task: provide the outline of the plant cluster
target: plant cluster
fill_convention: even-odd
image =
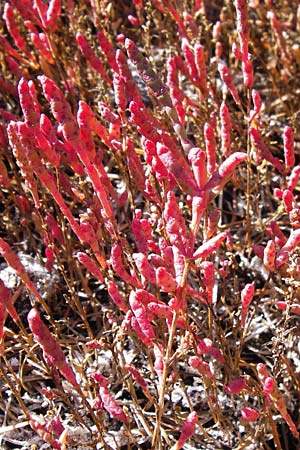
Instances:
[[[300,284],[299,134],[300,1],[274,0],[179,1],[175,0],[9,0],[1,5],[0,40],[0,258],[0,305],[1,441],[5,448],[27,448],[37,442],[41,449],[194,449],[290,449],[299,446],[300,364],[299,344]]]

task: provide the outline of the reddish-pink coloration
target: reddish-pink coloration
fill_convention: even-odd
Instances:
[[[112,83],[111,79],[107,74],[105,69],[100,59],[98,58],[93,50],[82,33],[77,33],[76,38],[76,40],[82,53],[87,60],[90,64],[92,68],[98,72],[101,76],[108,84],[111,87]]]
[[[240,45],[240,49],[242,54],[243,60],[248,59],[248,54],[249,34],[248,17],[247,0],[235,0],[234,2],[236,10],[237,29],[239,38]]]
[[[2,352],[3,348],[3,341],[2,343],[4,336],[4,327],[6,319],[6,310],[5,306],[1,300],[0,301],[0,353]]]
[[[207,73],[205,61],[205,56],[204,47],[200,44],[196,43],[194,47],[195,60],[195,64],[198,72],[198,79],[199,79],[198,83],[202,93],[205,98],[208,96],[209,89],[207,79]]]
[[[129,137],[126,137],[125,145],[126,143],[125,151],[127,162],[127,166],[132,180],[135,184],[139,192],[145,192],[145,186],[146,180],[142,163],[135,150],[134,145],[132,141]]]
[[[254,89],[252,91],[252,99],[254,107],[254,109],[250,112],[250,116],[249,120],[250,124],[259,113],[261,109],[262,104],[262,100],[260,95],[259,92]]]
[[[198,85],[200,81],[200,76],[199,78],[200,73],[199,69],[196,66],[195,61],[195,57],[193,48],[189,45],[188,39],[184,38],[183,38],[181,42],[181,47],[187,66],[190,78],[195,85]],[[200,53],[200,57],[201,59],[201,55]],[[203,68],[202,65],[201,68]]]
[[[248,311],[248,310],[254,296],[255,290],[254,282],[250,284],[246,284],[246,285],[241,292],[241,302],[242,306],[241,313],[241,327],[244,328]]]
[[[180,449],[190,437],[194,434],[196,425],[198,420],[198,415],[196,411],[192,411],[188,416],[183,425],[179,439],[176,445],[176,449]]]
[[[139,50],[132,40],[128,39],[125,39],[125,47],[128,54],[130,60],[136,67],[138,73],[146,85],[153,93],[153,94],[164,106],[172,108],[172,103],[167,91],[166,87],[158,76],[151,67],[147,60]]]
[[[198,370],[200,374],[201,374],[208,377],[208,378],[213,379],[214,377],[213,373],[212,372],[208,363],[202,360],[203,359],[197,356],[191,356],[189,359],[189,365],[194,368]]]
[[[11,182],[5,165],[1,158],[0,160],[0,186],[3,187],[8,188],[11,186]]]
[[[276,246],[274,241],[273,240],[269,240],[267,243],[265,248],[264,249],[263,259],[263,263],[267,270],[269,270],[271,272],[275,270],[276,249]]]
[[[188,235],[184,220],[174,194],[171,190],[167,195],[167,199],[163,213],[164,218],[166,225],[166,229],[171,245],[177,246],[182,253],[186,255],[188,239]]]
[[[49,101],[53,115],[60,124],[63,136],[67,143],[69,143],[76,152],[84,165],[88,174],[90,177],[96,193],[103,208],[106,218],[112,219],[113,215],[112,205],[108,198],[106,191],[99,173],[96,168],[91,162],[89,155],[86,151],[85,147],[80,138],[79,129],[71,111],[71,108],[69,104],[65,99],[62,93],[52,80],[44,76],[39,77],[45,97]]]
[[[152,233],[152,227],[150,223],[147,219],[142,219],[135,217],[137,218],[133,218],[131,225],[135,240],[136,245],[139,251],[145,255],[147,255],[149,251],[149,242],[153,242]]]
[[[110,262],[115,273],[126,282],[135,286],[138,286],[137,279],[128,273],[125,268],[122,257],[123,252],[121,247],[118,243],[114,243],[111,250]]]
[[[207,204],[206,198],[203,196],[194,196],[192,202],[192,210],[191,237],[191,243],[190,247],[193,248],[200,221],[206,208]]]
[[[18,256],[4,240],[0,237],[0,253],[7,263],[16,273],[22,280],[27,287],[30,292],[43,304],[44,303],[41,296],[37,290],[33,283],[30,279],[27,273],[25,268],[21,262]]]
[[[70,366],[67,364],[65,356],[58,342],[54,338],[42,320],[38,311],[36,308],[32,308],[29,313],[27,318],[30,329],[32,332],[35,339],[43,349],[44,356],[48,364],[52,367],[57,368],[60,372],[75,388],[78,384],[74,373]]]
[[[291,304],[290,307],[289,311],[294,314],[299,315],[300,315],[300,305],[295,304]],[[288,306],[286,302],[282,301],[278,301],[277,303],[276,301],[276,306],[283,311],[286,311],[288,308]]]
[[[286,243],[287,239],[285,235],[280,228],[277,222],[275,221],[271,221],[270,226],[271,226],[271,230],[274,237],[275,243],[280,247],[281,247]]]
[[[31,88],[29,82],[25,78],[21,78],[18,84],[18,88],[19,98],[21,106],[24,116],[25,122],[34,127],[38,126],[40,118],[39,106],[36,101],[33,91],[33,84],[31,84]]]
[[[0,279],[0,302],[1,308],[3,305],[4,311],[4,316],[5,314],[5,310],[15,322],[19,321],[20,318],[18,313],[15,308],[14,303],[14,299],[11,293],[9,288],[5,285],[2,279]]]
[[[140,385],[143,390],[148,390],[148,385],[147,383],[138,370],[131,364],[126,364],[125,367],[130,373],[131,374],[133,379]]]
[[[13,8],[11,7],[9,3],[5,3],[4,8],[3,17],[5,21],[6,26],[17,48],[19,48],[25,54],[30,61],[34,62],[35,59],[28,49],[25,40],[20,33],[19,28],[16,22]]]
[[[94,373],[91,375],[93,379],[99,386],[107,388],[108,387],[110,383],[109,379],[104,376],[100,373],[96,372],[98,373]]]
[[[113,394],[109,392],[107,388],[103,386],[100,386],[99,390],[99,394],[104,407],[109,414],[113,417],[123,422],[123,423],[127,423],[128,419],[120,405],[115,401]]]
[[[276,269],[286,262],[287,261],[289,257],[291,252],[299,245],[300,241],[300,229],[296,229],[298,230],[292,230],[288,239],[282,247],[278,253],[275,263],[275,267]]]
[[[187,100],[186,96],[183,90],[179,86],[179,80],[177,67],[175,57],[170,57],[167,62],[167,85],[170,91],[170,95],[173,104],[177,112],[181,125],[184,125],[186,113],[186,108],[185,108]]]
[[[50,0],[46,15],[46,22],[47,28],[53,32],[57,29],[59,21],[59,17],[61,13],[61,0]]]
[[[292,169],[294,167],[295,163],[294,142],[294,137],[292,128],[290,126],[286,126],[284,129],[283,135],[284,151],[285,164],[286,170]]]
[[[158,344],[160,343],[153,345],[153,351],[155,359],[154,362],[154,368],[159,378],[161,378],[163,374],[164,366],[164,350],[162,344]]]
[[[113,111],[106,103],[102,102],[98,102],[98,105],[101,116],[107,121],[109,122],[109,136],[111,141],[115,139],[119,139],[120,137],[120,133],[121,121],[119,115],[114,112]]]
[[[205,123],[204,128],[204,133],[206,152],[207,165],[208,173],[212,174],[215,171],[216,167],[216,142],[214,134],[214,127],[208,123]]]
[[[154,269],[150,263],[149,262],[145,254],[140,252],[141,253],[133,253],[133,255],[132,256],[138,269],[140,273],[144,278],[146,282],[150,282],[151,283],[156,284],[156,274]]]
[[[256,368],[257,368],[258,377],[264,388],[266,387],[267,392],[268,392],[267,396],[272,402],[274,406],[282,416],[288,425],[290,430],[295,438],[299,438],[299,434],[296,428],[295,424],[292,419],[288,412],[287,413],[286,403],[283,396],[280,391],[273,377],[271,377],[267,368],[263,363],[259,363]]]
[[[39,422],[40,421],[29,420],[29,424],[33,430],[35,430],[42,439],[46,442],[51,445],[52,448],[58,450],[62,450],[62,444],[58,441],[53,439],[47,425],[45,421]]]
[[[211,339],[207,338],[201,339],[197,346],[197,351],[200,355],[209,353],[213,347],[213,343]]]
[[[243,74],[244,84],[247,88],[251,88],[253,86],[254,82],[253,66],[251,61],[248,59],[246,59],[246,60],[242,62],[242,68]]]
[[[30,34],[30,38],[34,47],[35,47],[39,56],[39,60],[41,61],[45,60],[48,63],[52,65],[54,64],[54,60],[51,52],[49,42],[46,34],[44,33],[38,33],[37,29],[36,28],[32,26],[31,28],[32,30]]]
[[[106,129],[96,118],[92,110],[87,103],[83,101],[79,101],[79,107],[77,113],[77,121],[80,128],[81,133],[87,132],[88,134],[92,131],[96,133],[104,143],[108,146],[110,145],[110,139],[108,133]],[[92,149],[87,149],[90,151]]]
[[[224,156],[227,157],[230,155],[231,137],[232,124],[230,115],[229,110],[225,102],[222,102],[221,106],[220,107],[220,114],[221,128],[220,132],[221,136],[221,149]]]
[[[203,281],[205,288],[205,292],[208,304],[212,305],[213,288],[215,281],[215,272],[213,263],[209,261],[203,261],[200,266],[200,269],[203,276]]]
[[[185,258],[177,246],[173,245],[172,247],[173,259],[174,275],[177,285],[177,286],[181,286],[181,284],[184,272],[185,264]]]
[[[256,409],[249,407],[243,407],[241,411],[242,419],[247,422],[254,422],[258,419],[260,415],[258,411]]]
[[[199,148],[195,147],[190,150],[188,156],[189,161],[192,167],[194,177],[196,181],[197,185],[200,189],[203,188],[207,181],[207,176],[206,159],[206,155],[204,151]]]
[[[130,326],[127,331],[127,333],[132,330],[133,330],[140,341],[143,344],[148,347],[153,347],[153,341],[149,339],[146,335],[142,330],[137,319],[133,314],[130,320]]]
[[[285,209],[287,213],[290,213],[294,207],[295,203],[294,195],[293,194],[290,190],[286,189],[285,189],[282,194],[282,198]]]
[[[102,51],[104,54],[110,67],[112,68],[114,72],[118,73],[118,66],[116,62],[116,56],[115,51],[111,43],[102,31],[101,33],[101,31],[97,33],[97,38]]]
[[[193,257],[195,259],[204,258],[210,255],[213,251],[217,250],[223,241],[224,241],[228,234],[227,232],[222,232],[205,242],[194,252]]]
[[[265,395],[271,395],[274,390],[276,385],[275,381],[273,377],[267,377],[264,379],[263,390]]]
[[[147,309],[140,300],[139,296],[140,290],[135,291],[131,290],[129,297],[129,302],[132,310],[135,316],[141,330],[146,337],[151,341],[156,338],[154,330],[148,318]]]
[[[48,10],[46,3],[45,3],[41,0],[35,0],[35,7],[41,21],[43,28],[45,28],[47,27],[46,20],[47,8]]]
[[[254,146],[256,152],[259,159],[265,159],[277,168],[277,170],[281,173],[283,173],[283,166],[282,164],[276,156],[275,158],[264,142],[261,136],[259,131],[255,128],[251,126],[250,127],[250,134],[253,146]]]
[[[300,165],[296,165],[298,166],[293,167],[288,181],[287,188],[288,189],[292,191],[294,190],[299,180],[300,172]]]
[[[238,105],[240,104],[240,101],[238,93],[233,83],[232,76],[228,68],[225,64],[226,63],[220,62],[218,65],[218,69],[222,80],[231,94],[233,98]]]
[[[149,141],[155,143],[159,142],[161,139],[159,132],[160,126],[150,112],[146,110],[145,106],[141,103],[135,101],[131,101],[129,105],[129,109],[131,113],[132,120],[136,126],[139,133],[143,136]]]
[[[45,254],[46,260],[45,265],[46,269],[50,272],[52,272],[54,263],[54,253],[51,247],[47,246],[45,249]]]
[[[210,190],[216,188],[219,190],[228,182],[234,171],[237,165],[247,160],[247,154],[243,152],[235,152],[228,157],[212,175],[208,182],[207,182],[203,188],[205,190]]]
[[[160,288],[163,292],[173,292],[177,289],[177,284],[173,277],[170,274],[165,267],[160,267],[156,269],[156,283]]]
[[[248,385],[246,377],[240,377],[230,381],[225,387],[224,389],[225,393],[227,393],[233,395],[240,394],[243,390],[247,388]]]
[[[96,278],[102,283],[104,282],[104,279],[100,269],[90,256],[85,253],[81,252],[78,252],[76,256],[81,264],[85,266],[87,270],[91,272],[92,275]]]
[[[130,14],[130,15],[127,16],[129,21],[132,25],[136,27],[140,26],[140,23],[137,17]]]
[[[45,222],[47,226],[47,230],[49,235],[53,240],[56,239],[59,244],[62,245],[64,244],[64,236],[62,230],[59,225],[57,220],[55,220],[53,216],[49,213],[48,213],[45,218]]]

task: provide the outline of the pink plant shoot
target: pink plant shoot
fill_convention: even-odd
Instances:
[[[254,283],[250,283],[252,284],[246,284],[246,285],[241,292],[241,302],[242,306],[241,313],[241,327],[244,328],[248,311],[250,305],[253,299],[255,291],[255,288]]]
[[[222,62],[221,61],[218,65],[218,69],[222,80],[227,88],[230,92],[235,102],[239,105],[240,101],[238,93],[234,85],[232,78],[232,76],[227,66]]]
[[[150,340],[148,341],[153,341],[156,337],[154,330],[148,318],[147,310],[140,298],[140,295],[143,295],[143,291],[134,291],[132,290],[129,297],[129,303],[131,307],[133,313],[143,334]]]
[[[34,62],[34,58],[33,56],[28,49],[25,40],[21,34],[15,19],[15,16],[13,8],[11,7],[9,3],[5,3],[4,8],[3,18],[4,18],[6,26],[11,36],[12,37],[17,48],[19,48],[27,57],[30,60]]]
[[[183,425],[179,439],[175,445],[173,446],[171,450],[180,450],[184,445],[189,438],[191,438],[195,431],[195,429],[198,419],[198,415],[196,411],[192,411],[188,416]]]
[[[134,260],[138,270],[140,274],[144,277],[145,281],[145,282],[149,282],[153,284],[156,284],[156,274],[154,269],[150,263],[144,253],[134,253],[132,256]]]
[[[211,190],[216,188],[219,190],[229,181],[235,170],[236,166],[243,162],[247,160],[247,154],[242,152],[235,152],[228,157],[212,175],[208,181],[203,188],[205,190]]]
[[[295,438],[299,438],[299,434],[293,421],[287,410],[286,405],[284,398],[277,385],[273,377],[271,377],[267,368],[264,364],[260,363],[257,366],[258,377],[263,386],[264,390],[266,390],[268,396],[272,402],[274,406],[282,416],[288,425],[290,430]]]
[[[189,365],[195,369],[197,369],[200,374],[209,378],[209,379],[213,379],[214,377],[214,375],[208,363],[202,360],[203,359],[197,356],[191,356],[189,359]]]
[[[173,292],[177,289],[177,284],[175,280],[170,274],[165,267],[158,267],[155,272],[156,278],[156,282],[157,286],[161,286],[160,287],[163,292]]]
[[[203,275],[203,281],[205,288],[206,295],[208,304],[210,305],[212,304],[213,296],[213,288],[215,281],[215,272],[213,263],[209,261],[203,261],[200,266],[200,269]]]
[[[207,77],[207,73],[205,59],[205,54],[204,47],[200,44],[196,43],[194,47],[195,63],[198,73],[199,82],[199,86],[203,95],[205,98],[208,96],[209,88]]]
[[[224,156],[227,157],[230,155],[231,137],[232,122],[228,107],[227,106],[225,102],[223,101],[220,107],[220,111],[221,131],[220,129],[221,137],[221,149]]]
[[[279,267],[287,261],[289,257],[291,252],[299,245],[300,241],[300,229],[296,229],[298,230],[292,230],[288,239],[278,253],[275,263],[275,268]]]
[[[10,289],[5,285],[2,279],[0,279],[0,303],[2,308],[3,306],[3,312],[4,316],[6,310],[7,312],[14,321],[17,322],[20,320],[19,315],[15,308],[14,303],[14,297],[11,293]],[[2,332],[3,334],[3,329]]]
[[[235,0],[234,2],[236,10],[237,29],[240,43],[240,48],[242,55],[243,60],[248,59],[248,55],[249,33],[248,19],[247,0]]]
[[[284,154],[285,164],[286,170],[292,169],[294,167],[295,163],[294,142],[294,137],[292,128],[288,126],[287,125],[284,129],[283,136],[284,150]]]
[[[92,68],[98,72],[101,76],[108,84],[108,85],[112,85],[112,81],[111,80],[108,76],[104,67],[100,59],[98,58],[93,50],[82,33],[77,33],[76,38],[76,40],[79,46],[82,53],[90,64]]]
[[[131,374],[133,379],[137,382],[143,390],[148,391],[148,384],[144,378],[136,368],[131,364],[126,364],[125,367],[130,373]]]
[[[204,134],[206,150],[207,166],[208,171],[211,175],[215,170],[216,166],[216,142],[214,134],[214,127],[208,123],[205,123],[204,128]]]
[[[42,320],[38,311],[36,308],[32,308],[29,313],[27,318],[30,329],[35,339],[39,344],[42,348],[46,362],[51,366],[49,367],[57,368],[65,379],[71,383],[75,388],[78,387],[78,384],[74,373],[71,367],[67,364],[65,356],[59,344],[50,332],[45,324]]]
[[[243,409],[242,407],[241,413],[243,421],[248,422],[255,422],[260,417],[260,413],[255,409],[250,407],[244,407]]]
[[[254,146],[256,153],[257,151],[258,163],[260,159],[265,159],[269,162],[275,166],[280,173],[283,173],[283,166],[281,162],[278,158],[273,156],[273,155],[264,142],[261,136],[259,131],[255,128],[251,126],[250,129],[250,134],[253,146]]]
[[[295,165],[292,170],[288,181],[287,188],[288,189],[292,191],[294,190],[299,180],[300,174],[300,167],[299,165]]]
[[[208,256],[213,252],[218,249],[221,244],[227,237],[227,232],[221,232],[207,241],[205,242],[194,252],[193,257],[195,259],[204,258]]]
[[[269,240],[266,245],[264,249],[263,258],[263,263],[267,270],[271,272],[275,270],[276,250],[276,246],[274,241],[273,240]]]
[[[115,418],[123,422],[123,423],[127,423],[128,419],[125,414],[122,408],[116,401],[112,393],[110,393],[106,386],[100,386],[99,389],[99,395],[102,402],[103,406],[110,415]]]
[[[225,393],[232,395],[240,394],[243,390],[247,389],[248,383],[247,378],[245,377],[240,377],[232,380],[226,385],[224,389]]]
[[[105,281],[104,280],[103,276],[98,266],[97,265],[90,256],[85,253],[81,252],[78,252],[77,255],[76,255],[80,263],[84,265],[86,269],[90,271],[93,276],[101,282]]]

